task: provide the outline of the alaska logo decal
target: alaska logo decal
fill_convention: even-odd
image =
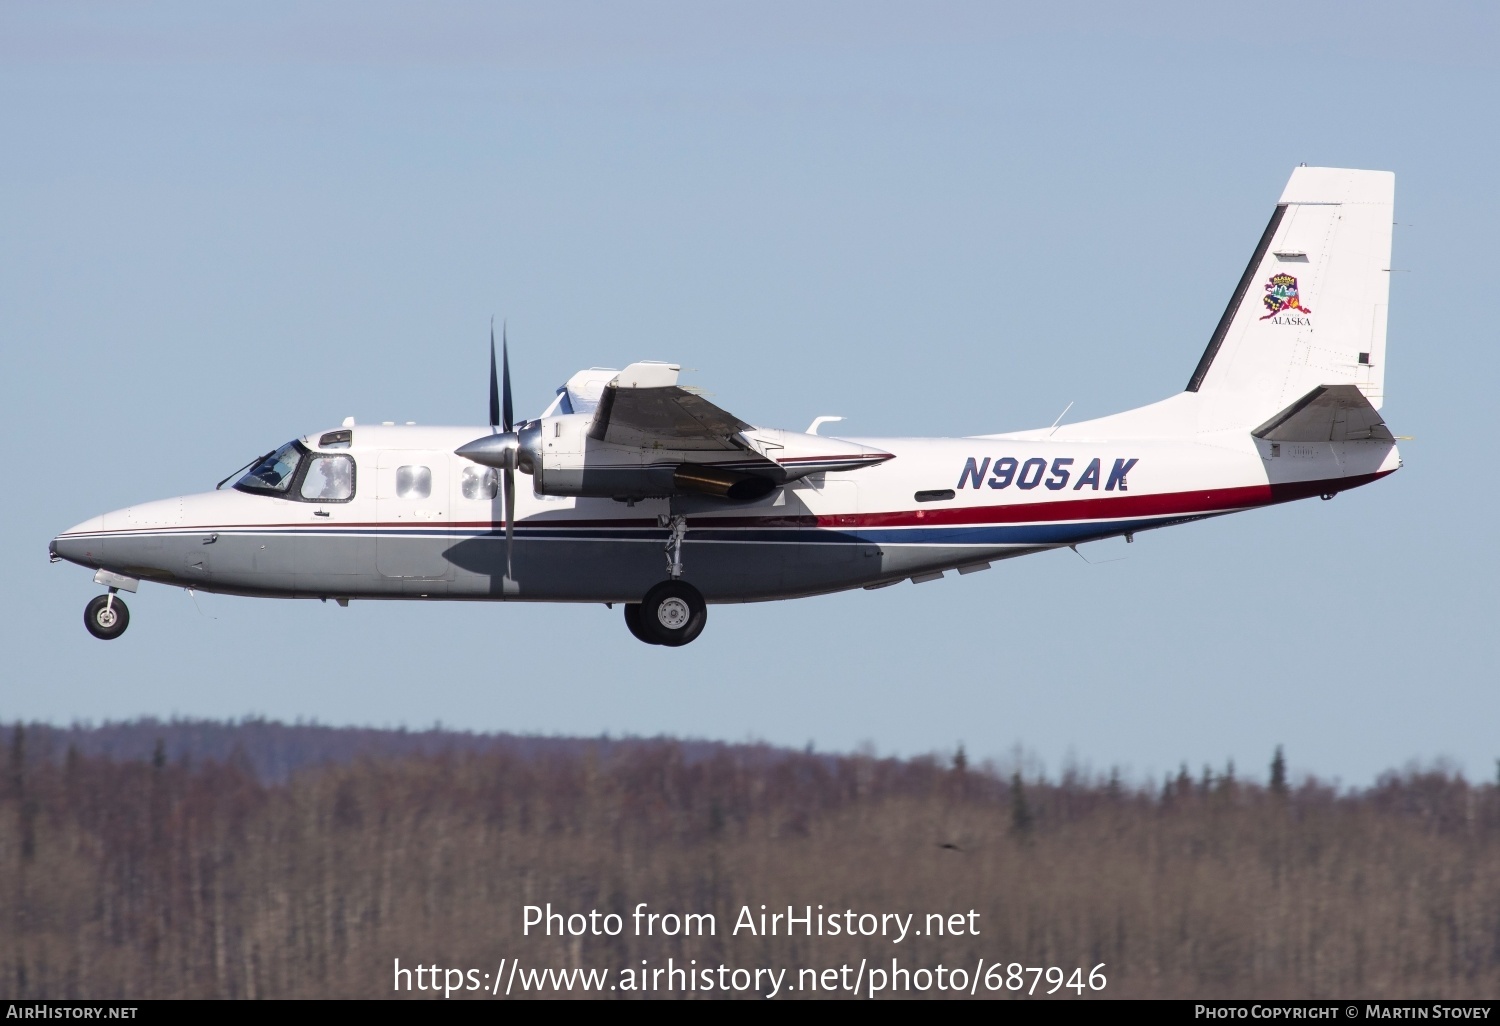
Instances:
[[[1301,305],[1297,277],[1283,272],[1273,274],[1265,286],[1266,294],[1263,298],[1263,304],[1269,312],[1259,319],[1263,321],[1270,319],[1277,324],[1307,324],[1311,310]]]

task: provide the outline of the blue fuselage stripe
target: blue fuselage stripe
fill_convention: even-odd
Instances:
[[[1009,524],[947,525],[841,529],[794,526],[758,528],[689,527],[686,541],[750,544],[828,544],[851,543],[905,545],[1063,545],[1081,540],[1184,523],[1227,511],[1129,519]],[[215,529],[221,536],[302,537],[328,537],[504,539],[504,528],[445,528],[437,527],[387,528],[318,526]],[[661,542],[666,532],[658,528],[517,524],[515,530],[517,540]],[[154,535],[197,535],[211,529],[172,528],[158,531],[101,532],[88,537],[137,538]]]

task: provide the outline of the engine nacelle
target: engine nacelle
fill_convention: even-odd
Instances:
[[[531,421],[514,432],[497,432],[478,438],[454,451],[482,465],[508,470],[519,470],[531,476],[538,495],[616,498],[626,501],[677,495],[704,495],[742,503],[762,498],[780,485],[811,475],[871,466],[892,458],[890,453],[847,440],[772,429],[746,428],[731,435],[666,431],[625,433],[630,442],[607,441],[595,427],[596,415],[568,413]]]
[[[614,498],[628,500],[691,494],[714,496],[735,502],[753,501],[770,493],[782,478],[773,462],[761,461],[767,472],[758,474],[731,467],[709,465],[709,461],[746,463],[756,457],[741,450],[688,450],[648,449],[612,445],[587,436],[592,417],[583,413],[545,418],[520,430],[517,468],[531,475],[535,492],[542,495]]]

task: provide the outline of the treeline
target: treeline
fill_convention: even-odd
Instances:
[[[687,750],[672,741],[581,742],[548,750],[465,750],[362,757],[303,768],[279,780],[258,772],[248,757],[172,757],[165,743],[131,759],[93,753],[77,742],[57,752],[45,731],[14,728],[5,740],[0,799],[0,994],[11,997],[378,997],[392,994],[393,961],[494,972],[503,957],[535,967],[623,969],[648,964],[826,969],[849,963],[973,966],[981,959],[1088,970],[1104,962],[1108,997],[1493,997],[1500,989],[1500,792],[1447,771],[1392,773],[1367,790],[1342,793],[1311,779],[1291,785],[1279,754],[1266,784],[1208,771],[1138,788],[1115,778],[1022,779],[955,758],[884,759],[726,746]],[[977,913],[978,936],[886,938],[730,935],[741,908],[821,906],[860,913]],[[618,937],[522,936],[523,906],[552,904],[554,911],[618,913],[627,927]],[[639,901],[657,913],[712,913],[714,936],[636,936],[628,924]]]
[[[643,739],[553,737],[447,730],[439,724],[424,730],[336,727],[314,723],[289,724],[250,716],[237,721],[144,718],[130,721],[56,727],[44,724],[26,724],[28,759],[60,760],[70,748],[80,755],[98,755],[122,762],[160,756],[172,762],[235,762],[267,782],[282,782],[300,770],[372,757],[501,752],[522,759],[591,753],[607,758],[617,751],[644,743]],[[711,741],[679,741],[685,757],[694,761],[733,746]],[[738,746],[747,751],[770,751],[763,746]]]

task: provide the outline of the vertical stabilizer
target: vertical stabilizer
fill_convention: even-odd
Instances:
[[[1255,252],[1188,385],[1187,391],[1203,393],[1206,401],[1220,394],[1240,408],[1263,409],[1265,417],[1285,408],[1320,386],[1355,385],[1375,409],[1382,406],[1395,176],[1391,172],[1303,167],[1295,169]]]

